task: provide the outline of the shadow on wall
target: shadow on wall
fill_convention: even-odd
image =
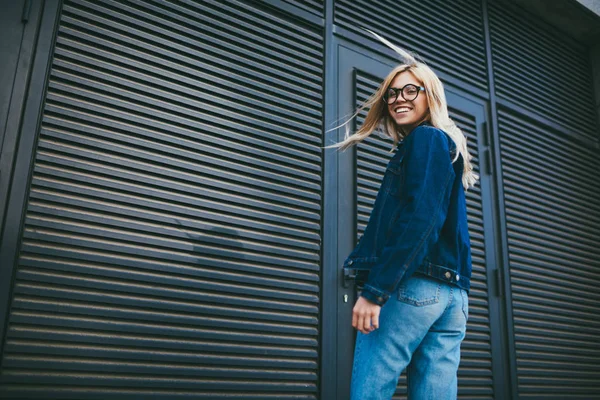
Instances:
[[[246,258],[244,253],[239,251],[245,248],[240,239],[240,234],[234,229],[218,226],[211,226],[207,224],[202,228],[209,228],[201,231],[204,233],[197,234],[188,232],[192,229],[198,231],[198,227],[186,227],[183,222],[179,220],[174,220],[180,227],[181,232],[193,241],[193,254],[204,254],[216,257],[220,257],[242,259]],[[199,258],[198,263],[203,262]]]

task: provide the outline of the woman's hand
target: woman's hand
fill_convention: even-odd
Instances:
[[[379,328],[379,318],[381,307],[361,296],[360,295],[353,309],[352,326],[364,334],[368,334],[374,330]]]

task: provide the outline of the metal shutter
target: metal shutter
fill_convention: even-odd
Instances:
[[[488,295],[484,246],[482,201],[480,189],[478,185],[466,193],[473,263],[472,286],[469,297],[470,309],[467,336],[462,346],[459,376],[459,393],[460,397],[493,398],[492,375],[492,363]],[[357,223],[358,239],[366,226],[385,168],[390,157],[391,139],[383,139],[383,135],[373,134],[357,147]],[[475,173],[480,174],[478,166],[477,139],[475,122],[473,117],[450,108],[451,116],[467,137]],[[380,79],[356,71],[357,106],[363,103],[378,87]],[[405,398],[406,394],[406,377],[404,372],[400,379],[395,399]],[[357,126],[361,126],[367,113],[362,111],[357,118]]]
[[[323,17],[324,15],[324,0],[284,0],[285,2],[290,4],[294,6],[308,11],[318,15],[318,16]]]
[[[587,139],[598,142],[598,130],[592,82],[592,70],[587,50],[583,45],[552,27],[544,25],[538,18],[528,15],[522,10],[500,5],[495,2],[489,2],[490,30],[494,71],[495,89],[498,97],[506,100],[527,111],[534,113]]]
[[[481,2],[477,0],[465,0],[446,2],[431,0],[415,2],[406,0],[398,1],[389,0],[374,2],[366,0],[335,0],[335,23],[349,31],[372,40],[370,36],[362,30],[361,26],[372,29],[396,43],[424,57],[429,65],[437,70],[484,91],[488,89],[486,68],[485,47]]]
[[[9,397],[101,399],[116,398],[168,398],[311,399],[317,396],[320,279],[322,100],[323,55],[322,32],[292,19],[242,1],[77,1],[64,1],[35,162],[1,372],[2,394]]]
[[[600,361],[600,351],[598,347],[600,302],[598,291],[600,248],[600,180],[598,176],[600,165],[597,151],[505,111],[499,111],[499,120],[504,192],[505,198],[510,272],[519,397],[524,398],[562,399],[567,398],[591,399],[600,397],[600,383],[597,378]]]

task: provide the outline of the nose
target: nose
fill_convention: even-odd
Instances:
[[[395,106],[402,105],[406,105],[410,104],[410,102],[404,99],[400,94],[396,99],[393,104]]]

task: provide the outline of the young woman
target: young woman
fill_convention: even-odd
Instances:
[[[361,107],[370,109],[360,130],[336,145],[343,149],[359,143],[379,128],[392,140],[397,149],[388,164],[365,231],[358,244],[344,262],[344,268],[355,274],[359,297],[353,309],[352,326],[357,329],[351,387],[351,400],[390,399],[394,393],[401,372],[407,367],[408,399],[455,399],[457,395],[457,374],[460,358],[460,347],[466,332],[471,271],[471,256],[465,196],[465,192],[479,177],[473,173],[465,137],[449,117],[443,86],[436,74],[424,63],[415,60],[414,56],[380,38],[400,54],[405,61],[390,72],[374,95]]]

